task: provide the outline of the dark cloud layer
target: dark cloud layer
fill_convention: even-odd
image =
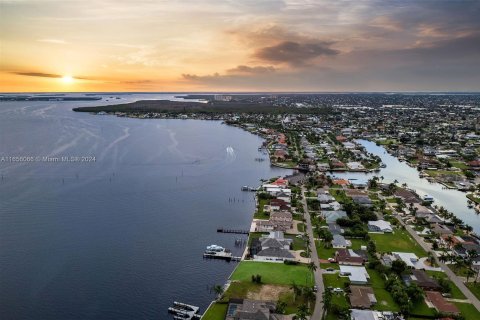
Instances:
[[[331,56],[339,54],[339,51],[331,48],[332,42],[320,41],[314,42],[302,43],[291,41],[284,41],[279,44],[258,49],[255,53],[254,57],[273,63],[284,63],[295,66],[307,65],[313,59],[323,56]]]
[[[275,72],[276,69],[272,66],[255,66],[253,67],[244,65],[240,65],[236,67],[231,69],[227,69],[227,73],[232,74],[259,74],[270,73]]]

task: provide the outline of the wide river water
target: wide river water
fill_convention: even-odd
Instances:
[[[443,185],[436,183],[431,183],[424,178],[420,178],[417,169],[409,166],[404,162],[400,162],[397,158],[387,153],[383,147],[377,146],[374,142],[363,140],[358,140],[359,143],[364,146],[367,151],[380,157],[387,166],[386,168],[382,168],[380,172],[372,173],[336,173],[335,176],[351,179],[357,179],[361,181],[366,181],[375,175],[379,177],[383,176],[386,183],[390,183],[396,180],[401,184],[407,183],[408,187],[416,190],[419,195],[422,196],[427,194],[433,196],[435,200],[434,205],[442,206],[452,212],[466,223],[473,227],[474,231],[480,235],[480,216],[472,209],[468,208],[467,200],[465,193],[455,190],[446,189]]]
[[[0,319],[83,319],[170,319],[166,309],[175,300],[200,306],[203,312],[215,295],[208,288],[225,282],[237,263],[201,259],[206,245],[216,244],[231,248],[237,256],[244,248],[235,247],[235,239],[242,236],[215,233],[218,226],[248,229],[254,209],[253,193],[239,191],[242,185],[257,186],[259,179],[288,174],[289,170],[270,167],[268,161],[259,162],[254,159],[263,156],[257,149],[263,139],[237,128],[212,121],[178,120],[142,120],[71,112],[72,107],[109,103],[104,100],[100,102],[0,102],[0,157],[21,156],[79,157],[95,156],[96,162],[0,162]],[[173,95],[122,95],[114,103],[145,99],[170,99]]]

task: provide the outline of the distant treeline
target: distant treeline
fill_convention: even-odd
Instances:
[[[245,113],[282,114],[286,113],[305,114],[324,114],[330,112],[331,108],[324,107],[312,108],[278,107],[268,104],[264,104],[251,102],[237,101],[228,102],[214,101],[206,103],[192,102],[184,102],[164,100],[145,100],[132,103],[93,107],[84,107],[74,108],[73,111],[80,112],[112,112],[135,113],[166,113],[170,114],[191,113],[206,113],[210,114],[239,113]]]

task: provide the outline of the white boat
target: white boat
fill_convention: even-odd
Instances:
[[[422,199],[424,200],[422,201],[429,202],[434,202],[434,198],[432,196],[428,195],[424,195]]]
[[[207,247],[205,251],[206,254],[215,254],[226,251],[224,250],[226,249],[222,247],[214,244]]]

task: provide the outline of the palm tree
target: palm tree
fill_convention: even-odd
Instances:
[[[213,288],[216,295],[217,299],[220,299],[224,292],[224,290],[223,286],[219,285],[215,285],[214,288]]]
[[[301,294],[301,288],[294,282],[293,281],[290,287],[293,291],[294,295],[294,302],[296,301],[296,297]]]
[[[304,289],[303,296],[307,301],[308,305],[308,308],[310,308],[311,301],[315,300],[316,296],[314,290],[312,288],[308,287]]]
[[[325,290],[322,295],[324,307],[323,310],[322,319],[324,319],[325,312],[331,307],[332,296],[332,292],[330,288],[325,288]]]
[[[310,277],[318,268],[314,262],[313,261],[311,262],[307,265],[308,268],[311,272],[309,276]]]
[[[298,320],[305,320],[309,319],[307,318],[309,310],[309,308],[304,304],[303,304],[299,306],[296,314],[295,315],[295,319]]]

